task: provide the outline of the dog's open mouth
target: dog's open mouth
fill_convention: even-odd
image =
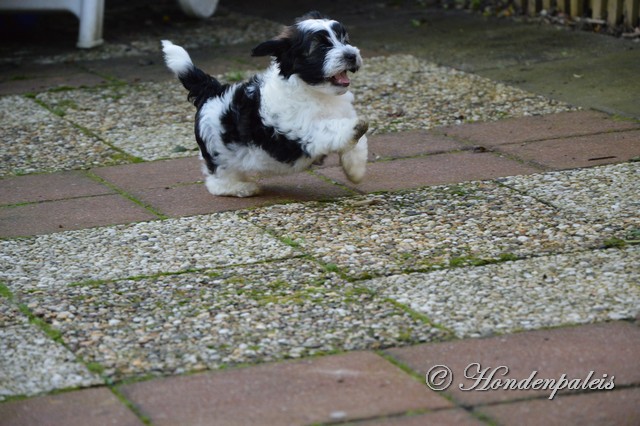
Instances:
[[[348,87],[350,84],[350,80],[347,74],[346,70],[328,78],[328,81],[332,84],[336,86],[344,87]]]

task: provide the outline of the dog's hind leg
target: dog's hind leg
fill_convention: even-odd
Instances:
[[[367,135],[363,135],[352,149],[340,153],[340,162],[345,173],[349,180],[354,183],[360,183],[364,177],[365,173],[368,154]]]
[[[218,167],[215,174],[207,174],[205,181],[205,186],[212,195],[223,196],[248,197],[256,195],[260,193],[260,186],[255,182],[249,181],[241,173],[227,171]]]

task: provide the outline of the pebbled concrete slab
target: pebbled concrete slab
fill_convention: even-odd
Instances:
[[[281,205],[256,209],[243,213],[249,221],[281,237],[297,242],[302,250],[315,256],[323,262],[336,264],[352,277],[386,275],[445,266],[451,263],[466,264],[478,259],[500,259],[501,255],[522,257],[584,249],[600,245],[616,231],[601,225],[594,227],[580,217],[566,218],[555,209],[531,197],[489,181],[430,187],[412,191],[374,195],[329,203],[313,203]]]
[[[115,381],[148,375],[172,375],[207,369],[217,369],[245,363],[258,363],[342,351],[396,346],[408,341],[431,341],[446,338],[448,334],[411,316],[387,301],[374,297],[314,263],[303,259],[289,260],[208,270],[203,272],[130,279],[99,283],[89,281],[59,288],[51,292],[16,291],[16,297],[30,306],[45,321],[60,331],[65,344],[85,360],[102,366],[104,375]]]
[[[610,320],[633,319],[640,313],[640,288],[633,283],[640,281],[640,249],[634,247],[547,256],[491,265],[442,270],[428,273],[404,274],[367,281],[362,284],[384,297],[388,297],[425,315],[433,321],[452,330],[459,337],[478,337],[502,333],[579,323],[587,323]]]
[[[33,100],[19,96],[0,97],[0,125],[3,130],[0,134],[0,154],[4,160],[0,164],[0,176],[85,168],[107,164],[115,164],[124,161],[120,153],[106,144],[93,134],[83,131],[57,115],[44,108]]]
[[[74,354],[58,343],[53,341],[35,326],[27,324],[19,324],[0,328],[0,384],[0,401],[10,396],[31,396],[55,390],[76,387],[84,387],[103,383],[102,379],[97,375],[87,370],[86,366],[78,362]],[[5,404],[1,404],[0,409],[1,414]]]
[[[587,218],[592,221],[601,223],[612,229],[623,230],[632,230],[640,226],[640,218],[637,213],[639,208],[640,192],[637,182],[640,177],[640,163],[635,162],[621,164],[525,176],[513,177],[502,179],[502,183],[519,191],[524,192],[542,201],[559,209],[569,216]]]
[[[212,268],[217,266],[257,262],[292,257],[293,249],[242,219],[235,213],[220,213],[214,215],[146,222],[41,235],[26,239],[0,240],[0,246],[4,254],[1,260],[0,276],[12,291],[21,291],[63,288],[70,283],[89,280],[106,280],[187,270]]]

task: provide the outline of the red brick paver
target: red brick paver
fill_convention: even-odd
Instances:
[[[640,327],[626,322],[616,322],[550,330],[533,331],[484,339],[471,339],[454,342],[421,345],[407,348],[391,349],[387,352],[424,376],[431,367],[437,365],[447,365],[453,373],[453,381],[447,391],[455,400],[467,405],[520,399],[534,396],[546,398],[551,394],[549,390],[511,390],[463,391],[459,389],[459,383],[468,389],[475,381],[463,379],[465,368],[473,363],[479,363],[482,368],[494,369],[501,366],[509,367],[508,375],[504,376],[501,372],[496,373],[495,378],[527,379],[535,370],[539,379],[559,379],[563,373],[570,379],[588,377],[590,371],[594,371],[592,379],[615,376],[615,386],[640,385],[640,371],[638,357],[640,350]],[[473,373],[477,369],[473,368],[468,372]],[[558,395],[567,392],[561,390]]]
[[[11,237],[53,233],[70,230],[156,219],[157,217],[144,208],[119,195],[106,195],[100,196],[70,199],[6,207],[0,207],[0,237]]]
[[[355,352],[343,355],[337,355],[292,362],[285,362],[219,372],[163,379],[122,386],[121,391],[150,418],[154,425],[223,425],[227,426],[256,424],[269,425],[297,425],[372,417],[403,413],[410,410],[449,408],[452,404],[381,357],[368,352]]]
[[[632,388],[605,392],[563,396],[557,397],[553,400],[541,399],[481,407],[477,410],[504,425],[525,426],[536,426],[540,425],[553,426],[577,425],[584,426],[608,425],[625,426],[636,426],[640,424],[640,388]]]
[[[202,181],[203,177],[201,170],[200,161],[197,156],[183,158],[123,165],[95,168],[90,171],[108,182],[127,192],[138,189],[161,188],[174,186],[180,184],[191,183]]]
[[[601,165],[628,161],[632,158],[640,156],[640,131],[626,131],[575,137],[516,144],[500,145],[497,150],[556,169],[563,169]]]
[[[535,173],[540,170],[513,160],[490,153],[474,153],[466,151],[455,153],[450,153],[398,160],[369,163],[366,177],[362,183],[355,185],[349,182],[340,168],[336,167],[318,170],[318,172],[334,180],[364,192],[389,191],[432,185],[455,183],[471,180],[477,180],[516,175]]]
[[[437,425],[466,426],[475,426],[486,425],[474,417],[463,409],[450,409],[448,410],[440,410],[423,414],[415,415],[408,415],[392,417],[361,422],[356,423],[359,426],[414,426]]]
[[[113,425],[124,426],[140,426],[145,424],[136,417],[137,416],[118,400],[108,388],[95,388],[40,397],[19,401],[0,403],[0,426],[39,426],[44,425],[59,426],[109,426]]]
[[[112,189],[93,180],[81,172],[66,172],[10,177],[0,180],[0,205],[16,204],[23,203],[46,201],[87,196],[110,194],[115,193]]]
[[[316,176],[306,173],[299,173],[289,176],[275,177],[261,180],[262,193],[257,196],[243,198],[214,196],[209,193],[203,183],[170,187],[131,190],[131,194],[140,200],[166,215],[175,217],[242,209],[290,201],[304,201],[330,199],[344,196],[353,195],[349,190],[328,182]]]
[[[640,128],[640,123],[628,120],[617,120],[604,113],[589,110],[510,119],[493,122],[486,122],[447,127],[438,130],[448,136],[469,142],[490,146],[530,141],[562,138],[607,132],[635,129]]]

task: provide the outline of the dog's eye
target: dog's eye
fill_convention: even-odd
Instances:
[[[309,45],[309,53],[315,50],[320,46],[328,44],[328,40],[326,36],[321,34],[316,34],[311,40],[310,44]]]

